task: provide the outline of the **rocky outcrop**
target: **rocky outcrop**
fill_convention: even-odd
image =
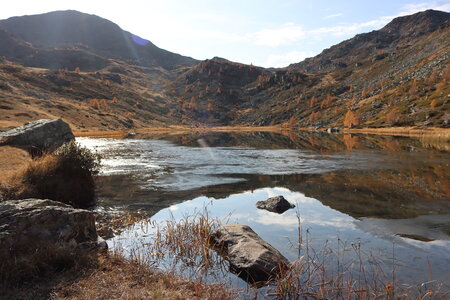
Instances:
[[[47,150],[52,151],[54,150],[63,144],[72,140],[75,138],[68,124],[60,119],[42,119],[27,123],[22,126],[0,134],[0,140],[2,144],[22,146],[30,149],[31,150]]]
[[[98,237],[95,225],[95,217],[90,211],[81,209],[76,209],[66,204],[50,200],[32,199],[26,199],[22,200],[15,200],[0,202],[0,257],[6,258],[10,256],[32,254],[42,248],[61,249],[90,249],[99,247],[106,248],[106,243]]]
[[[256,204],[257,208],[262,209],[266,209],[266,210],[280,214],[284,213],[285,211],[295,207],[295,205],[294,205],[289,202],[282,196],[277,196],[275,197],[271,197],[264,201],[258,201]]]
[[[279,274],[282,268],[286,267],[290,263],[281,253],[259,237],[248,225],[228,224],[221,227],[211,234],[210,239],[212,247],[219,251],[222,256],[229,261],[231,271],[249,283],[263,283],[269,281]]]

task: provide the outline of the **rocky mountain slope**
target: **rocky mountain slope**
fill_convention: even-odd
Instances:
[[[317,56],[281,69],[269,69],[236,63],[220,58],[199,62],[158,48],[150,42],[122,30],[110,21],[94,16],[72,11],[56,12],[33,16],[16,17],[0,21],[0,55],[4,56],[0,61],[0,127],[14,126],[26,121],[42,117],[63,117],[76,129],[112,129],[179,124],[198,126],[229,125],[281,125],[295,127],[325,128],[330,127],[450,126],[450,13],[428,10],[413,15],[397,18],[379,30],[361,34],[323,51]],[[83,23],[85,30],[73,30]]]

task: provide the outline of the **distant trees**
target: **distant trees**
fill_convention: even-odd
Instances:
[[[416,94],[418,90],[418,80],[419,79],[415,78],[414,79],[411,86],[409,90],[409,94],[412,95]]]
[[[92,99],[90,99],[88,105],[89,103],[89,106],[95,109],[100,109],[100,103],[98,99],[94,98]]]
[[[313,96],[310,100],[309,105],[311,109],[313,107],[316,106],[317,102],[318,101],[316,96]]]
[[[437,101],[434,99],[433,99],[430,104],[430,108],[436,108],[437,104]]]
[[[368,94],[368,92],[367,88],[364,88],[361,93],[361,97],[364,98],[366,98]]]
[[[356,126],[360,124],[360,121],[358,115],[350,110],[348,110],[344,118],[343,124],[347,127],[352,127]]]
[[[193,97],[195,96],[191,97],[189,104],[189,109],[193,110],[197,110],[198,108],[197,102],[195,97]]]
[[[439,72],[438,69],[434,69],[426,79],[426,82],[430,84],[432,84],[436,83],[438,76]]]
[[[320,115],[319,116],[319,112],[315,112],[313,111],[310,115],[310,123],[313,123],[318,120]]]
[[[401,117],[400,110],[397,108],[393,108],[386,116],[386,122],[391,125],[397,125],[400,121],[400,115]]]
[[[296,116],[294,115],[293,114],[287,123],[288,126],[291,127],[295,126],[298,122],[298,120]]]
[[[87,105],[97,110],[109,110],[110,108],[108,104],[106,99],[102,99],[92,98],[93,99],[89,99]]]
[[[448,62],[445,71],[444,69],[443,77],[444,78],[442,78],[444,82],[446,82],[450,81],[450,62]]]
[[[322,102],[320,106],[321,109],[325,109],[331,107],[332,105],[333,98],[329,93],[327,96]]]

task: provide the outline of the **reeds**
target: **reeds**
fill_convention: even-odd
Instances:
[[[183,219],[176,221],[173,217],[161,224],[148,220],[142,221],[134,225],[134,229],[139,231],[147,237],[137,241],[132,247],[124,248],[116,244],[115,251],[120,253],[124,253],[133,260],[142,264],[157,266],[168,271],[175,271],[190,278],[195,278],[201,283],[205,277],[216,277],[216,281],[224,276],[227,272],[227,263],[211,247],[209,239],[210,234],[220,225],[218,219],[211,219],[206,213],[189,216],[185,216]]]
[[[391,258],[378,257],[370,252],[366,252],[361,241],[348,242],[338,238],[332,243],[327,241],[319,251],[311,246],[311,234],[309,229],[303,230],[300,217],[298,214],[298,243],[290,243],[298,250],[298,259],[290,264],[289,268],[280,268],[281,271],[273,281],[267,282],[265,287],[254,293],[273,299],[432,299],[443,299],[450,295],[447,287],[433,280],[430,271],[430,281],[419,285],[406,285],[399,282],[396,275],[398,262],[395,256],[395,243],[393,245]],[[210,218],[206,210],[201,214],[186,216],[177,222],[173,217],[161,224],[149,221],[142,222],[135,224],[134,231],[138,230],[148,236],[130,248],[114,248],[120,253],[127,253],[128,257],[140,264],[150,265],[191,278],[200,284],[215,282],[224,283],[228,277],[229,263],[210,247],[209,235],[220,225],[220,220]],[[254,292],[247,291],[248,296]],[[251,290],[257,287],[249,286]],[[233,285],[230,289],[237,289]]]
[[[395,242],[392,243],[392,256],[388,259],[377,257],[370,252],[364,251],[361,241],[349,242],[341,240],[338,236],[335,246],[331,248],[327,240],[321,250],[317,251],[310,246],[310,232],[306,228],[306,239],[302,239],[304,235],[300,217],[297,213],[298,223],[298,254],[299,258],[277,276],[273,282],[269,283],[267,295],[279,299],[446,299],[450,294],[449,287],[432,279],[432,274],[430,266],[430,281],[417,285],[402,284],[398,280],[396,274],[396,267],[399,263],[395,255]]]

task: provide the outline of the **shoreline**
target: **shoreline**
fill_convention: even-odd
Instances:
[[[139,128],[132,130],[103,131],[99,130],[73,131],[76,137],[99,137],[109,138],[120,137],[122,138],[131,133],[136,133],[147,134],[152,133],[176,135],[177,134],[184,134],[194,132],[200,133],[209,132],[270,132],[274,133],[297,132],[327,132],[326,128],[317,130],[309,127],[296,127],[274,126],[228,126],[206,127],[171,126],[169,127],[155,127]],[[384,128],[343,128],[338,130],[337,134],[357,134],[380,135],[392,136],[415,137],[427,137],[446,138],[450,139],[450,128],[428,127],[386,127]]]

